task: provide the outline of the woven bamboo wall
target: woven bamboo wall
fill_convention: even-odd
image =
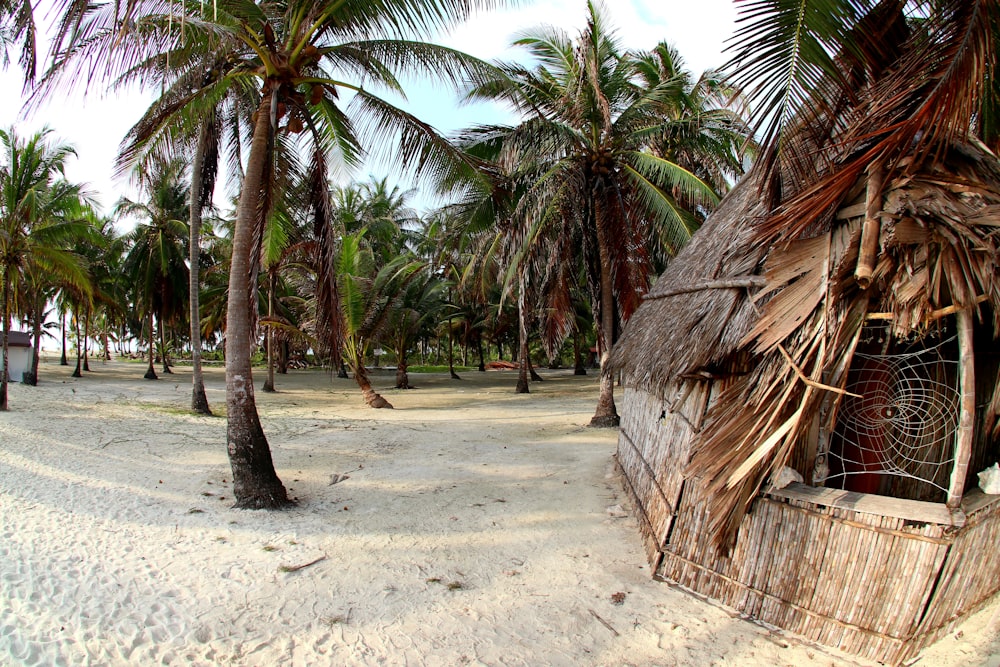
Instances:
[[[651,567],[655,569],[661,549],[671,529],[676,507],[682,491],[683,479],[681,471],[688,458],[693,425],[703,415],[709,389],[707,383],[687,383],[687,393],[676,397],[672,402],[645,392],[626,387],[623,394],[621,420],[617,459],[626,489],[630,494],[640,526]]]
[[[669,544],[665,548],[657,574],[757,618],[819,643],[876,661],[899,664],[942,635],[959,618],[975,610],[1000,589],[1000,512],[994,503],[956,533],[934,523],[908,527],[906,520],[796,501],[761,497],[742,523],[738,544],[729,557],[718,554],[705,533],[705,499],[696,483],[687,484]]]

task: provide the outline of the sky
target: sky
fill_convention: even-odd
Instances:
[[[110,97],[93,90],[86,98],[76,94],[48,101],[28,117],[23,117],[20,73],[14,65],[0,74],[0,119],[0,127],[16,126],[19,135],[25,136],[45,126],[52,128],[57,139],[75,146],[79,158],[70,160],[66,176],[72,181],[89,183],[104,212],[109,212],[120,196],[137,197],[127,178],[113,178],[113,165],[120,141],[128,129],[138,120],[151,98],[140,93]],[[605,15],[624,45],[633,49],[649,49],[664,40],[677,48],[689,69],[696,74],[725,63],[724,45],[735,29],[736,10],[732,0],[617,0],[607,3]],[[479,14],[437,41],[487,60],[517,58],[517,51],[508,46],[520,31],[542,25],[558,26],[574,36],[585,26],[586,0],[522,0],[518,8]],[[476,123],[496,121],[503,117],[499,109],[459,106],[453,92],[430,85],[421,85],[410,89],[407,109],[445,133]],[[366,180],[370,174],[396,181],[387,166],[372,163],[353,175],[356,180]],[[418,195],[412,203],[420,209],[431,203]],[[227,201],[228,195],[220,190],[215,201]],[[406,190],[411,184],[405,180],[399,184]]]

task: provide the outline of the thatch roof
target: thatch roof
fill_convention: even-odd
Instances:
[[[627,385],[663,394],[671,384],[692,378],[725,375],[738,355],[752,358],[751,371],[733,379],[709,411],[704,426],[696,436],[687,473],[704,479],[717,496],[712,519],[720,537],[732,538],[744,511],[769,477],[787,462],[792,449],[803,439],[824,398],[840,399],[831,387],[843,389],[850,360],[867,315],[878,313],[899,336],[924,330],[943,316],[970,307],[997,334],[1000,303],[1000,160],[985,148],[972,143],[952,146],[938,158],[913,171],[909,160],[899,160],[888,173],[861,176],[832,213],[797,237],[769,243],[771,216],[766,216],[754,175],[737,187],[665,272],[628,325],[613,354],[612,368],[623,371]],[[869,285],[857,278],[863,222],[870,208],[865,196],[880,185],[876,217],[879,221],[878,250]]]
[[[971,308],[997,332],[1000,328],[1000,233],[1000,160],[973,137],[994,59],[993,5],[955,2],[940,16],[916,28],[905,17],[902,3],[881,3],[858,22],[852,34],[858,48],[842,50],[832,71],[813,82],[792,121],[769,136],[763,155],[660,278],[616,345],[610,370],[623,370],[626,384],[661,393],[673,382],[740,369],[713,403],[695,440],[686,474],[703,479],[713,497],[710,524],[720,543],[732,543],[745,510],[768,478],[787,462],[824,404],[825,428],[831,428],[861,328],[869,312],[881,313],[896,333],[918,332],[947,313]],[[1000,393],[993,398],[989,413],[1000,412]]]

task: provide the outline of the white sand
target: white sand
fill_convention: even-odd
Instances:
[[[366,409],[354,383],[303,370],[277,378],[279,393],[256,395],[279,475],[300,504],[290,511],[272,513],[231,510],[230,474],[224,447],[225,419],[186,415],[191,388],[188,368],[154,382],[141,380],[142,364],[97,362],[82,380],[69,378],[69,369],[44,363],[39,387],[11,386],[10,412],[0,414],[0,665],[753,665],[858,664],[846,656],[770,631],[650,578],[635,521],[614,508],[626,503],[610,468],[617,432],[584,428],[595,406],[596,378],[549,371],[529,396],[514,394],[512,373],[466,373],[460,383],[441,375],[413,376],[416,391],[385,390],[396,411]],[[998,605],[994,602],[923,654],[919,665],[1000,665]],[[208,370],[209,399],[216,410],[224,405],[222,371]],[[389,374],[375,378],[380,389],[393,384]],[[322,560],[292,573],[283,569]]]

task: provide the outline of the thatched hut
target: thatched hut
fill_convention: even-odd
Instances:
[[[822,643],[877,660],[896,663],[911,656],[1000,589],[1000,495],[985,495],[977,486],[976,472],[998,461],[997,435],[1000,291],[1000,160],[982,146],[958,144],[915,170],[905,156],[888,169],[873,166],[859,176],[830,214],[794,239],[765,243],[768,220],[758,171],[736,188],[659,280],[625,330],[612,361],[624,380],[617,461],[634,505],[654,573],[758,618]]]
[[[31,356],[32,351],[30,334],[18,331],[9,331],[8,352],[10,367],[8,377],[10,382],[21,382],[24,373],[30,370]],[[0,370],[3,370],[3,362],[0,358]]]
[[[735,188],[658,280],[623,332],[607,370],[621,373],[623,389],[617,462],[631,497],[655,574],[812,640],[880,661],[897,663],[910,657],[1000,590],[1000,497],[979,490],[977,473],[1000,459],[1000,348],[1000,159],[975,137],[979,105],[993,58],[991,5],[951,2],[950,13],[913,29],[898,3],[885,2],[861,19],[854,35],[864,47],[842,52],[839,75],[819,79],[791,124],[772,138],[751,173]]]
[[[622,374],[621,429],[617,458],[626,488],[631,493],[654,573],[810,639],[881,661],[898,662],[911,656],[1000,590],[1000,496],[982,493],[975,473],[998,461],[1000,284],[1000,161],[984,145],[957,143],[918,165],[905,154],[888,164],[868,163],[822,217],[790,235],[788,222],[774,223],[783,209],[767,203],[764,169],[757,169],[733,191],[656,284],[625,330],[612,360]]]

